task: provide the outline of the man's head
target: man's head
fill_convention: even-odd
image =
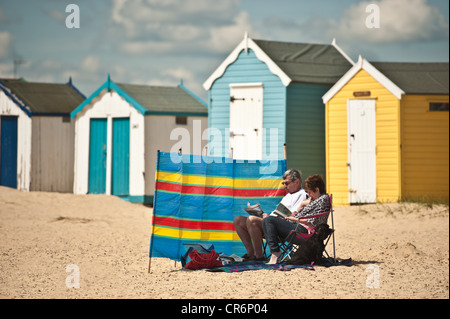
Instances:
[[[285,188],[287,192],[292,194],[297,192],[301,189],[302,185],[302,178],[301,173],[299,170],[293,169],[288,169],[283,175],[283,185]]]

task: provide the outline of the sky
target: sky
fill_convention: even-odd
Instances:
[[[108,75],[117,83],[175,86],[182,80],[184,85],[200,97],[206,100],[207,94],[202,85],[240,42],[247,31],[249,38],[288,42],[330,44],[335,37],[339,47],[356,62],[359,55],[370,61],[399,62],[449,62],[449,0],[379,0],[369,1],[345,0],[110,0],[0,0],[0,78],[22,77],[31,82],[65,83],[71,78],[74,85],[88,97],[106,81]],[[14,60],[22,61],[14,69]],[[75,4],[79,10],[74,10],[70,4]]]

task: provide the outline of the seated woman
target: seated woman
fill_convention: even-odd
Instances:
[[[266,240],[271,252],[271,258],[268,264],[274,264],[278,262],[278,259],[281,255],[278,238],[286,238],[292,230],[296,230],[297,223],[301,222],[297,229],[298,232],[307,234],[309,230],[314,228],[318,225],[327,222],[328,215],[321,216],[316,218],[299,220],[300,217],[305,217],[324,213],[330,210],[330,198],[328,194],[326,194],[324,181],[320,175],[312,175],[306,179],[304,187],[310,198],[309,200],[303,202],[299,210],[295,212],[289,217],[284,218],[272,216],[265,218],[262,222],[262,226]]]

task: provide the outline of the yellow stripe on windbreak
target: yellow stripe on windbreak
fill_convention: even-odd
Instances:
[[[250,188],[248,189],[264,188],[271,189],[282,188],[281,179],[261,179],[253,180],[235,179],[235,188]]]
[[[167,172],[158,172],[158,180],[164,182],[168,182],[188,185],[211,186],[217,187],[242,188],[247,188],[251,189],[256,188],[266,188],[270,189],[282,187],[281,183],[281,179],[235,179],[233,184],[233,179],[228,177],[206,176],[185,175],[177,173]]]
[[[190,230],[162,227],[154,226],[154,235],[168,237],[192,240],[201,240],[224,241],[236,241],[240,239],[236,232],[225,231],[219,232],[210,231]]]
[[[177,173],[165,172],[159,172],[158,178],[160,181],[176,183],[180,184],[193,185],[212,186],[210,185],[228,187],[233,187],[233,180],[230,178],[223,177],[205,176],[185,175]]]

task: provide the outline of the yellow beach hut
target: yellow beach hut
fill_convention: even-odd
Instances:
[[[448,201],[449,197],[449,63],[402,63],[370,62],[360,57],[357,63],[324,95],[326,131],[326,171],[327,191],[333,194],[334,204],[345,205],[361,203],[388,202],[409,199]]]

